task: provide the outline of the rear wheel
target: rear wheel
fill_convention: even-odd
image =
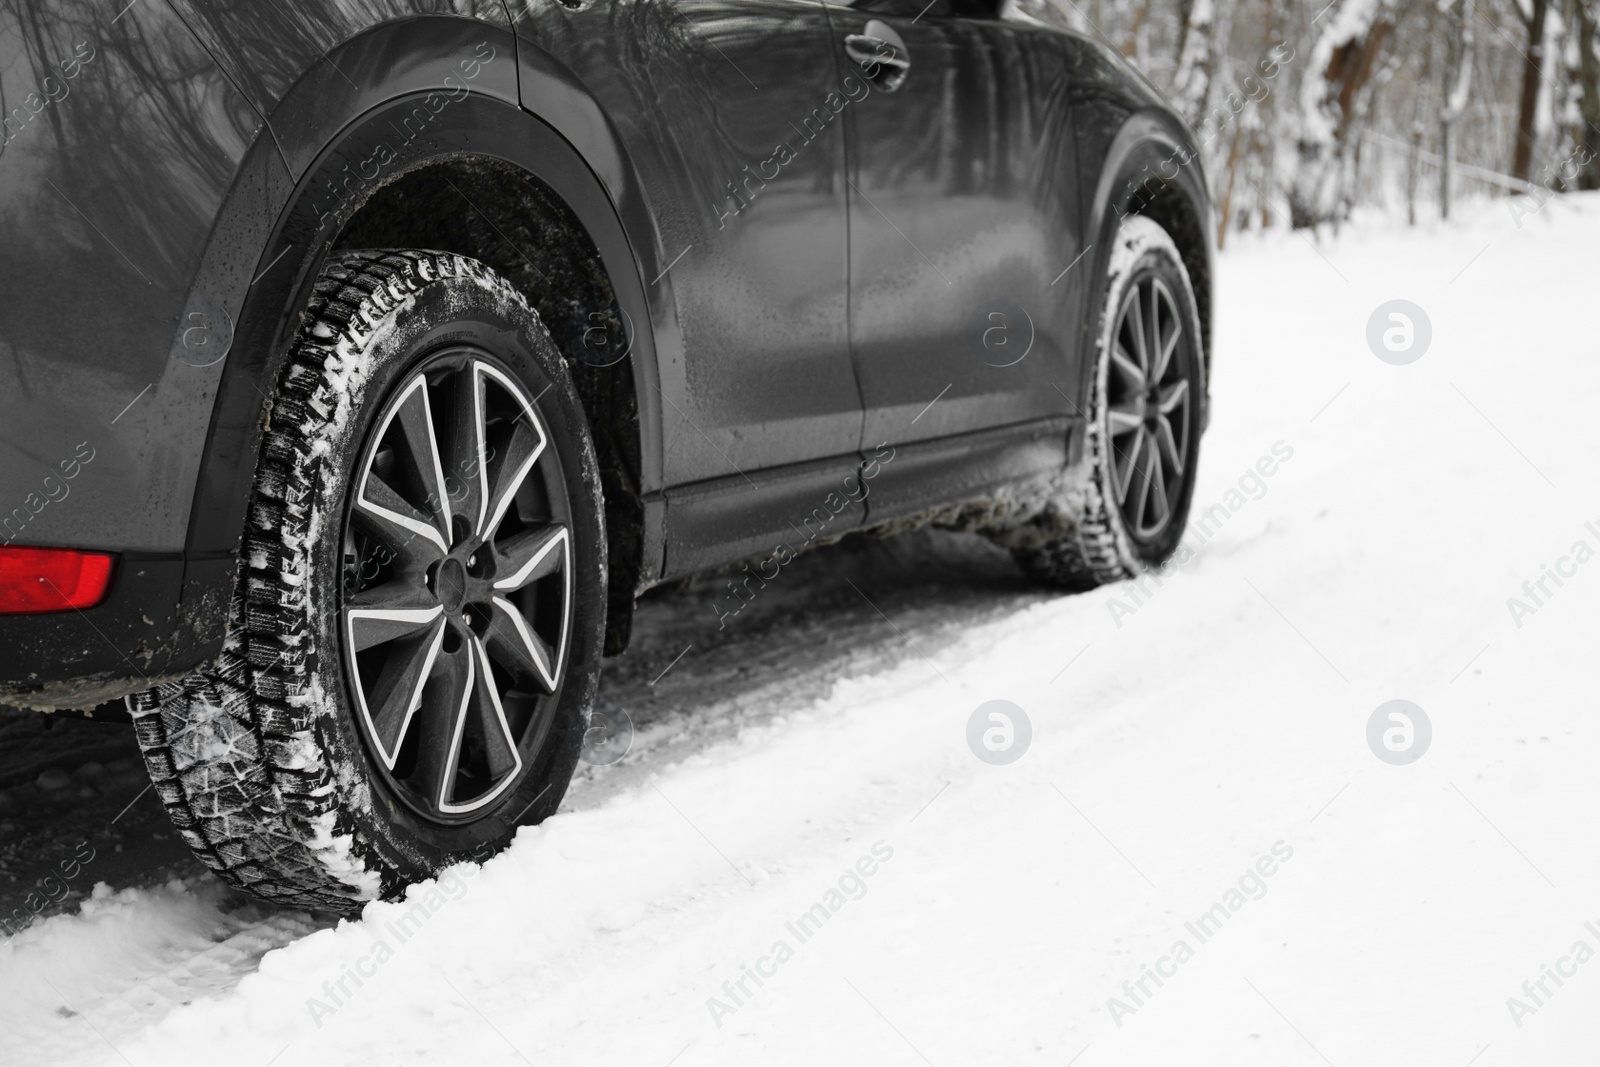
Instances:
[[[585,417],[564,363],[538,316],[506,281],[475,261],[443,253],[370,251],[342,254],[325,268],[274,395],[244,538],[244,559],[225,650],[215,669],[130,700],[148,766],[168,812],[198,856],[228,881],[278,901],[346,911],[465,858],[484,858],[509,840],[516,827],[553,814],[574,769],[598,678],[605,603],[604,538],[597,466]]]
[[[1052,518],[1053,531],[1030,542],[1013,541],[1018,562],[1033,576],[1065,588],[1081,590],[1129,578],[1166,561],[1176,551],[1188,518],[1197,467],[1205,392],[1202,344],[1195,298],[1179,252],[1167,232],[1147,217],[1124,218],[1115,240],[1104,292],[1090,393],[1084,467],[1064,523]]]

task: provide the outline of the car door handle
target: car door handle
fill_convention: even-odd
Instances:
[[[905,80],[909,72],[910,58],[904,42],[894,30],[879,20],[870,20],[860,34],[850,34],[845,37],[845,49],[847,54],[861,69],[864,76],[875,86],[887,92],[896,91]]]

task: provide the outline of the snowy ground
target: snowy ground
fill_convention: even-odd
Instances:
[[[781,1064],[1331,1065],[1338,1067],[1590,1064],[1600,1047],[1600,743],[1593,636],[1600,611],[1600,483],[1591,431],[1600,384],[1600,344],[1593,331],[1600,197],[1555,203],[1518,227],[1502,204],[1412,232],[1373,221],[1320,244],[1283,232],[1237,243],[1220,258],[1215,408],[1195,510],[1222,505],[1192,559],[1162,584],[1058,599],[1027,590],[1005,561],[966,539],[922,534],[904,544],[828,549],[718,634],[708,588],[669,592],[644,606],[640,647],[616,664],[603,698],[641,723],[635,751],[619,766],[587,772],[560,813],[481,869],[460,868],[351,924],[248,904],[196,875],[153,887],[128,874],[0,946],[0,1061],[8,1065],[356,1063]],[[989,699],[1013,700],[1032,720],[1032,746],[1007,767],[979,762],[965,741],[968,716]],[[1409,766],[1380,762],[1365,737],[1374,708],[1399,697],[1423,707],[1434,727],[1431,748]],[[1429,349],[1409,366],[1380,362],[1365,340],[1372,311],[1393,298],[1414,301],[1432,321]]]

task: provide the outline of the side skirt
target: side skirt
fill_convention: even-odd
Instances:
[[[663,579],[676,578],[772,552],[781,542],[797,552],[864,529],[882,535],[930,523],[980,530],[1001,528],[1031,503],[1012,489],[1041,486],[1062,475],[1082,452],[1083,420],[1055,416],[897,447],[890,441],[859,453],[712,479],[668,489],[660,496],[665,505]]]

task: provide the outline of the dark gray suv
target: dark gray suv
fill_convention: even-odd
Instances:
[[[483,856],[555,810],[580,755],[603,656],[625,649],[635,595],[666,580],[750,559],[745,581],[815,543],[933,523],[986,533],[1043,582],[1074,590],[1140,573],[1173,553],[1188,511],[1207,403],[1211,212],[1190,132],[1105,46],[1002,9],[998,0],[307,0],[2,0],[0,31],[0,700],[21,707],[130,716],[161,800],[198,857],[224,878],[272,900],[346,910],[466,856]]]

